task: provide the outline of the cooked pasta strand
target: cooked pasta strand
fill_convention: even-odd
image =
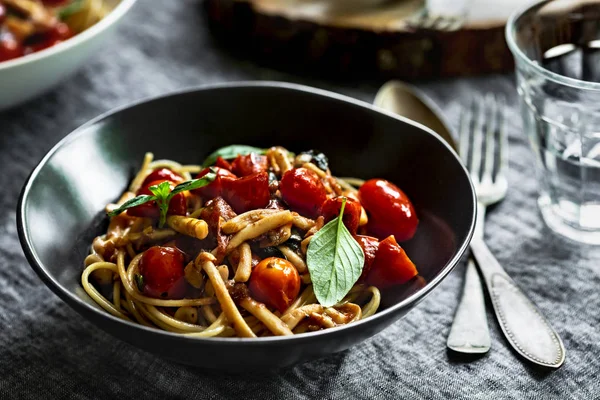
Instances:
[[[99,305],[104,309],[113,315],[126,320],[131,320],[127,316],[120,311],[94,288],[89,282],[89,276],[94,270],[101,269],[108,269],[115,273],[117,272],[117,267],[114,263],[102,262],[97,262],[85,268],[82,274],[81,282],[84,289],[89,296]]]
[[[227,254],[242,243],[248,240],[253,239],[273,229],[291,222],[293,217],[290,211],[285,210],[266,216],[259,220],[248,225],[233,236],[230,241],[227,247]]]
[[[182,307],[178,308],[174,315],[174,319],[190,324],[197,324],[198,320],[198,310],[194,307],[185,306],[187,307]]]
[[[300,321],[314,313],[319,313],[323,311],[323,307],[319,304],[309,304],[296,309],[289,313],[287,313],[280,318],[289,328],[289,329],[293,330]]]
[[[197,257],[201,259],[201,264],[212,284],[216,295],[227,318],[232,324],[237,334],[242,337],[257,337],[255,335],[243,319],[228,291],[217,269],[213,263],[215,257],[208,253],[199,253],[201,254]]]
[[[321,178],[325,178],[327,177],[327,173],[319,168],[314,164],[310,162],[303,164],[303,167],[309,169],[314,172]]]
[[[290,263],[296,267],[297,271],[301,274],[305,273],[307,270],[307,266],[303,259],[296,253],[287,246],[282,245],[277,247]]]
[[[243,229],[252,223],[256,222],[262,219],[267,216],[278,213],[280,210],[262,209],[257,210],[253,210],[239,215],[225,222],[221,227],[223,233],[227,234],[231,234],[236,233]]]
[[[178,232],[195,238],[201,240],[205,238],[208,234],[208,225],[204,220],[193,218],[176,215],[167,217],[167,224],[174,230]]]
[[[140,293],[137,287],[133,284],[134,276],[137,273],[139,261],[143,253],[141,253],[131,261],[129,269],[125,272],[124,259],[124,251],[119,251],[117,258],[118,271],[125,290],[136,300],[142,303],[150,305],[168,307],[195,306],[199,306],[208,304],[212,304],[215,302],[214,298],[208,297],[196,299],[166,300],[154,298],[146,296]]]
[[[252,254],[250,246],[246,243],[242,243],[238,248],[239,254],[239,260],[235,274],[234,279],[237,282],[247,282],[250,277],[252,270]]]
[[[142,184],[146,177],[151,173],[151,169],[149,169],[149,166],[152,161],[154,157],[152,153],[147,152],[144,157],[141,168],[132,181],[129,187],[129,192],[137,193],[141,187]]]
[[[249,297],[246,297],[240,301],[240,306],[244,308],[258,319],[275,335],[292,335],[292,332],[284,322],[265,307],[265,305],[254,300]]]
[[[302,230],[308,231],[310,229],[315,225],[315,221],[311,219],[302,216],[295,212],[292,212],[293,217],[292,224],[296,227]]]

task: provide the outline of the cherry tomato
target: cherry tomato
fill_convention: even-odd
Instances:
[[[418,223],[418,219],[412,204],[406,195],[396,186],[388,181],[380,179],[371,179],[363,184],[359,190],[359,198],[362,205],[369,213],[369,220],[367,226],[367,232],[372,235],[381,238],[393,235],[400,241],[405,241],[410,239],[414,236]]]
[[[233,209],[238,214],[251,210],[260,208],[264,208],[268,205],[270,198],[268,175],[265,171],[237,179],[223,179],[222,184],[223,190],[222,194],[224,199]]]
[[[357,230],[359,223],[361,211],[361,204],[357,201],[347,197],[342,220],[344,224],[351,234],[355,234]],[[343,197],[339,196],[334,198],[329,199],[324,202],[321,208],[321,213],[324,217],[326,223],[339,216],[340,211],[343,201]]]
[[[365,258],[362,272],[359,281],[362,282],[365,280],[370,271],[378,249],[379,247],[379,239],[369,236],[355,235],[354,238],[362,248]]]
[[[270,307],[275,308],[281,312],[284,312],[299,294],[301,282],[299,275],[295,267],[291,263],[284,259],[275,257],[270,257],[261,261],[252,271],[249,282],[249,289],[253,298],[265,304]]]
[[[237,179],[236,175],[226,169],[218,167],[213,167],[216,171],[216,177],[214,181],[207,185],[197,189],[193,190],[192,192],[201,196],[206,200],[212,199],[216,197],[221,196],[223,188],[222,183],[224,179]],[[198,179],[210,172],[210,168],[205,168],[195,177]]]
[[[142,184],[142,187],[147,186],[151,182],[159,180],[167,180],[178,184],[184,181],[182,176],[167,168],[160,168],[153,171],[147,176]]]
[[[406,283],[418,274],[417,269],[405,252],[396,241],[393,235],[380,242],[380,243],[370,270],[367,276],[367,283],[381,289],[395,285]]]
[[[319,178],[315,173],[305,168],[295,168],[286,172],[283,176],[280,183],[280,188],[281,194],[285,202],[289,205],[291,209],[311,218],[317,217],[321,206],[327,198],[326,190]]]
[[[215,166],[231,171],[232,167],[230,163],[222,157],[220,156],[216,159]]]
[[[10,34],[5,34],[0,37],[0,62],[10,60],[24,55],[24,50],[21,44]],[[0,24],[2,17],[2,7],[0,4]]]
[[[232,171],[237,175],[241,177],[251,175],[257,173],[266,171],[268,167],[267,158],[266,156],[253,153],[246,155],[239,155],[231,164]]]
[[[73,36],[72,32],[67,24],[60,22],[47,31],[33,36],[27,39],[28,44],[25,46],[24,53],[28,54],[42,50],[51,47],[68,39]]]
[[[127,210],[129,216],[144,217],[156,219],[160,218],[160,211],[155,201],[152,201],[133,207]],[[187,200],[184,193],[179,193],[172,197],[169,203],[169,207],[167,213],[169,215],[186,215],[187,211]],[[149,188],[151,186],[158,185],[167,180],[158,180],[149,183],[138,191],[136,195],[153,195]],[[175,187],[174,183],[170,182],[171,190]]]
[[[140,260],[139,271],[143,278],[143,292],[151,297],[175,299],[180,299],[184,297],[186,292],[187,286],[184,276],[184,255],[179,250],[172,247],[154,246],[144,252]]]

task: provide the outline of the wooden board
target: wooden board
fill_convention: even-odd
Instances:
[[[504,25],[511,11],[523,4],[524,0],[471,0],[462,26],[425,26],[432,20],[419,22],[415,17],[423,7],[424,0],[373,0],[372,6],[356,5],[357,0],[267,0],[205,0],[204,5],[211,29],[216,36],[232,48],[255,60],[289,70],[322,75],[329,75],[344,79],[361,77],[380,79],[399,78],[403,79],[445,77],[509,71],[513,69],[513,59],[504,41]]]

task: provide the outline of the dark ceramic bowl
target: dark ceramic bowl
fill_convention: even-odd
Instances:
[[[456,155],[436,134],[420,125],[378,110],[368,104],[325,91],[289,84],[260,82],[210,86],[150,100],[106,114],[82,126],[55,146],[34,170],[23,188],[18,207],[17,225],[23,249],[33,268],[48,287],[79,313],[107,332],[138,347],[178,362],[216,369],[275,368],[341,351],[377,333],[403,316],[415,306],[448,275],[467,247],[473,231],[475,218],[475,195],[467,174]],[[123,321],[98,308],[81,288],[80,276],[92,239],[106,229],[107,221],[103,209],[106,204],[117,199],[127,186],[147,150],[153,152],[157,158],[166,158],[188,163],[198,163],[215,148],[236,143],[265,147],[282,145],[296,152],[316,148],[329,155],[332,171],[339,176],[378,177],[392,180],[407,193],[416,207],[420,222],[416,237],[402,245],[418,267],[422,278],[410,285],[391,289],[383,293],[382,309],[374,316],[343,327],[294,336],[249,339],[227,338],[191,338]]]

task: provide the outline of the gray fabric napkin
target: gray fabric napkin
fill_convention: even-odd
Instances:
[[[465,358],[446,351],[445,342],[461,291],[464,269],[462,263],[429,297],[403,319],[371,339],[344,352],[271,374],[252,372],[240,376],[208,372],[162,360],[109,336],[82,318],[49,291],[29,267],[20,249],[15,226],[15,210],[19,191],[28,174],[49,148],[74,128],[102,112],[150,96],[205,83],[238,80],[282,80],[308,84],[372,102],[378,84],[338,84],[285,74],[238,59],[218,47],[208,34],[198,0],[161,1],[139,1],[114,38],[81,71],[52,92],[17,109],[0,114],[0,185],[2,189],[0,216],[0,398],[109,398],[132,399],[152,398],[341,399],[421,399],[586,399],[599,398],[600,342],[600,248],[575,245],[554,236],[544,227],[536,206],[537,180],[533,171],[533,157],[521,125],[512,76],[490,76],[419,84],[441,107],[452,124],[457,127],[459,113],[474,93],[502,92],[511,100],[508,125],[510,137],[510,188],[506,199],[487,215],[486,242],[508,272],[541,309],[565,341],[567,360],[562,368],[553,372],[538,369],[520,360],[508,346],[491,314],[489,318],[492,335],[492,351],[481,358]]]

